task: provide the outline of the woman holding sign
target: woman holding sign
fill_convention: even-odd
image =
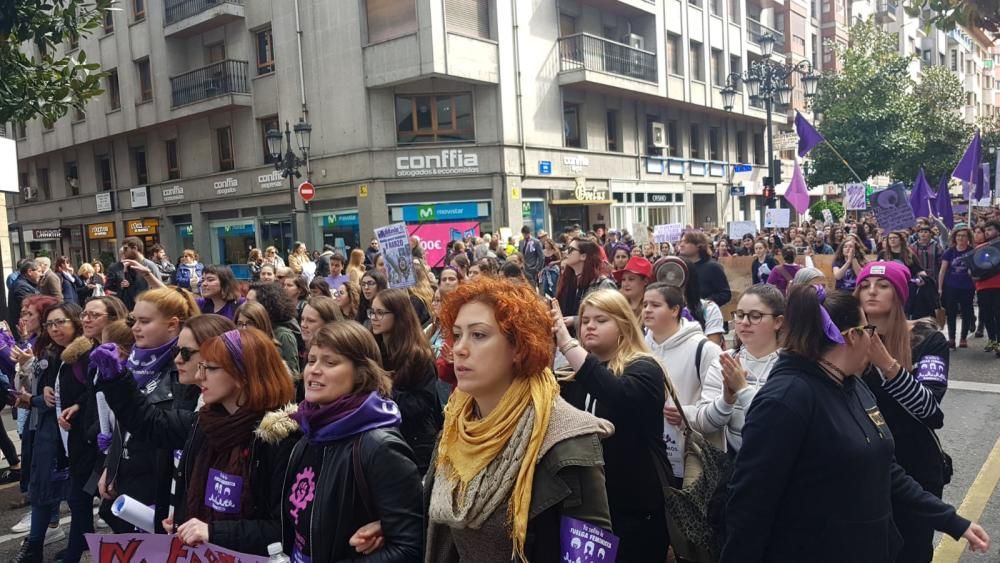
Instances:
[[[288,457],[299,436],[298,427],[285,407],[292,399],[294,393],[291,378],[270,336],[254,328],[231,330],[203,342],[197,351],[201,359],[197,366],[196,380],[201,389],[205,406],[196,412],[159,409],[149,403],[130,378],[122,377],[124,369],[115,351],[104,344],[93,353],[97,365],[101,389],[118,418],[137,438],[180,452],[174,498],[175,513],[162,522],[165,531],[175,532],[183,542],[193,545],[209,542],[241,552],[264,555],[269,544],[280,540],[281,485]]]

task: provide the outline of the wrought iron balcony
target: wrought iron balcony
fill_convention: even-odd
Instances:
[[[165,36],[171,36],[184,37],[203,32],[209,29],[221,26],[244,17],[244,0],[164,0],[164,7],[165,13],[164,20]]]
[[[607,39],[583,33],[579,33],[559,38],[560,72],[579,70],[594,71],[653,83],[657,82],[657,58],[655,53],[636,48]]]
[[[170,78],[172,107],[177,107],[228,94],[249,94],[248,67],[248,61],[225,60]]]
[[[757,20],[747,17],[747,40],[755,45],[759,45],[761,37],[766,34],[770,35],[775,39],[774,50],[775,53],[784,53],[785,41],[784,34],[763,24]]]

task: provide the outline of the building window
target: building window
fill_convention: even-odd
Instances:
[[[231,127],[225,127],[217,130],[217,139],[219,162],[219,171],[226,171],[233,170],[235,167],[232,145]]]
[[[765,155],[764,138],[763,133],[754,133],[753,138],[753,163],[759,165],[765,163]]]
[[[206,64],[212,64],[224,61],[226,57],[226,49],[224,41],[205,46],[206,52]]]
[[[723,15],[723,11],[722,0],[710,0],[710,7],[712,15],[721,16]]]
[[[677,128],[677,123],[673,121],[667,122],[667,131],[668,153],[671,157],[681,157],[681,148]]]
[[[137,185],[148,185],[148,173],[145,147],[137,147],[132,150],[133,160],[135,171]]]
[[[137,22],[145,20],[145,0],[132,0],[133,21]]]
[[[36,172],[38,183],[38,193],[44,201],[51,199],[50,194],[50,187],[49,168],[38,168]]]
[[[74,105],[73,112],[73,121],[76,122],[82,121],[86,119],[86,114],[82,107],[75,107]]]
[[[564,117],[564,146],[569,147],[582,148],[582,141],[580,127],[580,104],[564,103],[563,115]]]
[[[559,18],[560,37],[566,37],[576,33],[576,17],[564,13],[560,13]]]
[[[109,34],[114,32],[114,27],[113,10],[106,9],[103,16],[103,27],[105,34]]]
[[[472,105],[472,95],[468,93],[456,94],[397,96],[395,102],[398,144],[404,144],[473,141],[475,138]]]
[[[704,82],[705,78],[705,73],[703,55],[703,47],[701,43],[696,41],[690,41],[690,64],[692,72],[692,80]]]
[[[135,62],[137,74],[139,79],[140,93],[140,101],[143,102],[151,101],[153,98],[153,91],[150,64],[148,57]]]
[[[26,122],[15,122],[15,134],[17,139],[25,139],[27,136]]]
[[[747,139],[746,132],[742,131],[738,131],[736,134],[736,159],[738,163],[747,163]]]
[[[724,54],[722,50],[712,49],[711,54],[713,84],[718,87],[722,87],[725,85],[726,73]]]
[[[488,0],[445,0],[445,19],[447,30],[480,38],[489,39],[491,35],[490,29],[489,4]]]
[[[108,71],[107,82],[107,90],[109,98],[109,104],[112,110],[119,110],[121,105],[120,100],[119,80],[117,69],[112,69]]]
[[[679,34],[667,33],[667,47],[668,71],[672,74],[680,76],[684,76],[683,63],[683,57],[682,38]]]
[[[65,177],[67,184],[67,190],[70,196],[80,196],[78,168],[76,162],[68,162],[64,164]]]
[[[276,130],[280,131],[280,124],[277,116],[264,118],[259,120],[262,144],[262,148],[264,156],[264,163],[270,164],[274,162],[274,158],[270,153],[267,140],[267,133],[271,130]]]
[[[18,176],[19,178],[19,186],[22,190],[30,186],[28,172],[19,172]]]
[[[261,75],[273,72],[275,67],[274,66],[273,39],[272,30],[270,28],[256,32],[257,66],[257,74]]]
[[[729,0],[729,22],[740,26],[742,22],[741,12],[741,0]]]
[[[366,0],[366,8],[368,39],[369,44],[376,43],[411,34],[417,32],[416,4],[415,0]]]
[[[703,158],[702,145],[702,140],[700,136],[700,128],[698,125],[692,124],[689,131],[690,137],[690,159],[699,159]]]
[[[167,168],[167,178],[171,180],[178,179],[180,178],[179,162],[177,152],[177,144],[176,139],[165,140],[165,152]]]
[[[616,110],[608,110],[606,113],[606,122],[607,150],[610,152],[622,152],[621,139],[620,141],[621,133],[619,118],[619,112]]]
[[[98,177],[102,191],[108,191],[112,190],[113,186],[112,170],[110,158],[108,155],[97,156],[97,167]]]
[[[704,0],[688,0],[689,5],[699,8],[703,7],[702,1]]]
[[[722,161],[722,146],[720,129],[716,127],[711,127],[709,131],[709,159],[713,161]]]

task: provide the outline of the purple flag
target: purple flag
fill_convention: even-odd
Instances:
[[[803,157],[813,149],[825,140],[819,132],[797,111],[796,113],[795,124],[796,131],[799,138],[798,147],[798,157]]]
[[[935,201],[935,213],[949,229],[954,228],[954,217],[948,185],[949,181],[948,175],[943,175],[940,182]]]
[[[785,192],[784,197],[796,211],[800,216],[808,209],[809,201],[808,189],[802,175],[798,162],[795,162],[793,176]]]
[[[929,217],[931,213],[930,208],[930,198],[931,192],[930,187],[926,179],[923,168],[921,168],[912,188],[909,201],[914,213],[915,217]]]
[[[971,183],[975,182],[981,159],[982,149],[979,129],[978,129],[959,163],[953,171],[952,176],[967,182]]]
[[[987,162],[981,164],[978,172],[975,188],[972,194],[972,198],[977,201],[984,199],[991,191],[989,184],[990,176],[990,164]]]

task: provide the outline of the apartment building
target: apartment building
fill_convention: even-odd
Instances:
[[[760,58],[759,38],[766,32],[780,39],[775,61],[797,56],[816,61],[818,38],[810,5],[796,0],[509,0],[384,0],[256,2],[237,0],[122,0],[121,10],[109,13],[101,30],[62,51],[84,50],[108,72],[104,94],[55,123],[12,123],[18,146],[21,194],[8,197],[12,241],[18,256],[45,251],[74,259],[112,258],[123,236],[137,236],[165,246],[173,258],[184,248],[198,248],[206,263],[243,263],[252,246],[291,247],[291,222],[311,248],[329,244],[342,248],[365,246],[375,227],[402,220],[429,245],[441,245],[455,234],[530,226],[555,232],[568,224],[620,226],[677,222],[711,226],[735,217],[754,217],[766,161],[764,111],[741,92],[732,111],[724,111],[720,94],[728,76]],[[312,126],[309,162],[302,172],[316,187],[315,200],[303,205],[272,167],[265,134],[302,118]],[[742,184],[748,197],[730,199],[730,183]],[[776,113],[776,126],[788,128],[788,112]],[[750,171],[735,173],[733,164],[751,164]],[[805,105],[797,94],[792,106]]]

